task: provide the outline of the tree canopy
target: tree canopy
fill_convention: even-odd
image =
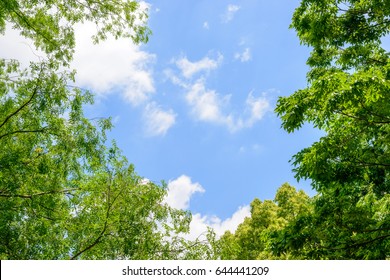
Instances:
[[[275,245],[278,241],[275,237],[297,218],[312,211],[311,199],[302,190],[298,191],[286,182],[277,191],[274,200],[267,200],[261,201],[257,198],[252,201],[251,205],[251,216],[246,218],[238,227],[235,233],[227,231],[220,239],[218,245],[219,252],[221,259],[235,259],[240,260],[263,259],[283,259],[302,258],[302,256],[293,256],[290,251],[280,252],[275,252]],[[281,247],[285,248],[285,244]]]
[[[137,44],[147,42],[151,33],[147,26],[147,12],[137,1],[45,0],[20,1],[4,0],[0,2],[0,33],[4,34],[7,28],[19,30],[21,35],[32,40],[35,46],[46,54],[37,62],[32,62],[26,67],[13,58],[0,57],[0,176],[0,259],[279,259],[389,259],[390,253],[390,52],[385,46],[390,30],[390,0],[346,0],[303,0],[293,15],[291,27],[296,30],[301,42],[312,50],[308,61],[307,86],[290,95],[278,99],[276,111],[286,132],[294,132],[307,122],[324,131],[325,135],[311,146],[299,151],[292,160],[297,179],[310,179],[317,193],[313,198],[286,183],[279,188],[273,200],[253,199],[250,214],[234,233],[228,231],[219,239],[210,228],[203,242],[185,240],[182,234],[189,230],[191,213],[169,207],[164,201],[167,185],[151,182],[138,175],[114,142],[108,145],[106,133],[112,126],[110,119],[87,119],[82,107],[93,102],[93,93],[76,86],[76,72],[70,67],[75,47],[74,29],[76,25],[92,21],[98,31],[91,39],[96,43],[109,37],[125,37]]]
[[[176,238],[176,243],[169,239],[181,232],[187,232],[190,218],[190,213],[171,208],[163,202],[167,187],[145,180],[135,173],[133,166],[128,163],[114,143],[109,147],[106,142],[106,131],[111,128],[110,119],[89,119],[84,116],[83,105],[93,102],[93,95],[86,90],[70,85],[75,83],[75,72],[68,68],[74,51],[74,24],[90,21],[97,25],[96,43],[111,34],[115,37],[128,37],[135,43],[146,42],[150,33],[146,25],[146,14],[136,1],[23,1],[8,0],[0,2],[0,29],[2,33],[9,27],[19,30],[22,35],[32,39],[36,47],[47,55],[38,62],[31,62],[28,68],[23,68],[19,62],[11,58],[1,57],[0,63],[0,155],[0,259],[161,259],[179,257],[176,252],[181,245],[181,240]]]
[[[48,55],[54,58],[54,61],[67,65],[72,59],[75,45],[74,28],[77,23],[91,22],[95,24],[97,32],[93,37],[95,43],[106,39],[110,34],[116,38],[123,37],[128,37],[135,43],[147,42],[151,32],[146,24],[147,16],[146,10],[142,9],[137,1],[132,0],[118,1],[63,0],[55,0],[51,1],[41,0],[24,1],[12,0],[3,0],[0,4],[0,33],[4,33],[8,25],[15,29],[18,29],[22,35],[33,40],[36,47],[42,50]]]
[[[319,141],[297,153],[292,160],[294,165],[297,178],[311,179],[313,186],[320,194],[316,202],[315,213],[305,224],[304,228],[316,225],[318,231],[324,229],[326,233],[320,243],[315,237],[320,237],[316,230],[299,245],[304,247],[310,239],[314,238],[310,244],[320,251],[326,248],[329,258],[389,258],[390,222],[390,150],[390,65],[389,52],[383,43],[390,31],[390,2],[386,0],[368,1],[303,0],[294,13],[291,27],[295,29],[302,43],[311,47],[312,51],[307,63],[310,69],[307,75],[308,86],[287,97],[279,98],[276,111],[281,118],[283,128],[289,132],[299,129],[304,122],[309,122],[327,133]]]

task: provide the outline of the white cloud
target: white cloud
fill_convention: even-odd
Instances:
[[[223,100],[219,97],[215,91],[206,89],[204,83],[204,79],[200,79],[193,84],[191,88],[186,95],[186,100],[192,109],[192,113],[195,118],[199,120],[216,123],[225,123],[225,117],[223,116],[220,108],[223,106]]]
[[[152,4],[145,1],[139,1],[138,3],[137,16],[134,21],[134,26],[142,26],[145,24],[147,24],[147,18],[143,17],[144,13],[149,14],[152,6]]]
[[[209,24],[206,20],[203,24],[203,28],[207,29],[211,28],[209,26]]]
[[[95,30],[92,24],[84,23],[86,24],[76,26],[76,46],[72,68],[77,68],[76,85],[81,87],[90,89],[99,96],[103,96],[115,91],[119,92],[126,101],[133,105],[144,105],[143,119],[146,125],[145,129],[147,136],[160,136],[165,135],[170,128],[175,124],[176,118],[176,114],[171,110],[164,111],[154,102],[150,102],[151,96],[155,91],[153,76],[151,65],[155,60],[155,56],[140,49],[142,48],[133,44],[130,39],[121,39],[117,40],[111,39],[101,42],[97,45],[93,44],[91,38]],[[8,28],[6,32],[5,36],[0,36],[0,44],[2,47],[2,57],[17,59],[21,61],[23,66],[27,67],[30,61],[37,61],[45,59],[45,54],[35,49],[32,41],[20,36],[18,31]],[[114,119],[114,123],[119,121],[119,115]]]
[[[239,151],[240,154],[249,154],[253,155],[260,154],[264,149],[263,145],[257,144],[256,143],[251,145],[246,145],[240,146]]]
[[[252,57],[251,58],[251,53],[249,48],[247,48],[241,53],[235,53],[234,59],[235,58],[236,60],[240,60],[241,62],[245,62],[250,61]]]
[[[226,23],[232,20],[237,12],[241,9],[241,7],[237,5],[229,4],[226,9],[225,13],[222,16],[222,22]]]
[[[112,123],[115,124],[119,123],[121,118],[119,117],[121,116],[117,115],[112,119]]]
[[[30,61],[37,62],[44,59],[45,55],[42,51],[38,51],[35,47],[33,41],[20,35],[18,30],[12,29],[8,24],[4,35],[0,34],[1,58],[8,59],[16,59],[20,62],[22,67],[28,67]]]
[[[245,114],[242,116],[236,116],[231,113],[224,113],[225,107],[229,106],[231,95],[220,96],[218,93],[213,90],[209,90],[205,87],[205,83],[204,79],[199,79],[190,88],[186,95],[187,104],[191,107],[191,112],[194,118],[197,120],[226,126],[232,133],[244,128],[250,128],[257,122],[261,120],[270,107],[269,102],[265,96],[254,97],[251,91],[246,100]]]
[[[95,26],[91,23],[84,23],[75,26],[76,45],[72,68],[77,69],[77,75],[76,80],[77,86],[88,88],[98,94],[103,95],[114,89],[120,90],[123,98],[135,106],[148,100],[150,95],[155,92],[152,70],[150,66],[155,61],[155,55],[149,53],[141,50],[141,47],[133,44],[130,39],[123,39],[115,40],[111,38],[96,45],[92,43],[91,37],[96,31]],[[20,60],[23,66],[28,66],[29,61],[36,61],[43,60],[46,56],[43,52],[37,51],[32,41],[19,35],[19,31],[7,27],[5,35],[0,37],[0,43],[2,51],[2,57],[7,58],[12,58]],[[148,5],[144,2],[140,2],[142,9],[147,9]]]
[[[216,216],[203,215],[199,213],[193,213],[190,228],[190,232],[184,237],[190,240],[194,240],[199,237],[202,239],[201,236],[207,232],[207,227],[213,228],[216,234],[220,236],[227,230],[234,232],[239,224],[243,222],[246,217],[250,216],[250,206],[244,206],[238,208],[236,212],[232,214],[232,216],[224,220],[223,220]],[[204,188],[198,183],[192,182],[191,178],[186,175],[181,175],[180,177],[168,183],[168,194],[164,201],[169,205],[174,208],[186,210],[189,208],[190,200],[193,195],[197,193],[201,193],[205,192]]]
[[[198,183],[192,183],[191,178],[185,175],[181,175],[181,176],[174,180],[168,183],[168,194],[166,198],[165,197],[165,202],[170,206],[174,208],[186,210],[189,208],[190,199],[192,195],[198,192],[202,193],[205,191],[202,186]]]
[[[265,96],[265,94],[259,97],[254,97],[251,91],[248,96],[246,100],[247,109],[249,112],[249,118],[245,121],[245,126],[250,127],[256,122],[261,120],[266,112],[270,110],[270,105],[268,100]]]
[[[208,226],[213,229],[218,237],[224,234],[228,230],[234,233],[239,224],[243,222],[245,218],[250,216],[250,206],[243,206],[238,208],[238,210],[230,217],[222,221],[218,216],[212,216],[202,215],[198,213],[192,215],[192,220],[190,226],[190,233],[185,237],[190,240],[194,240],[205,234],[207,231]]]
[[[134,45],[130,39],[121,39],[115,40],[111,38],[97,45],[93,44],[90,37],[94,34],[94,26],[90,24],[77,25],[76,32],[76,49],[72,66],[77,69],[77,81],[80,86],[89,88],[98,94],[104,95],[113,90],[120,90],[124,99],[134,105],[138,105],[148,100],[151,94],[155,92],[153,74],[150,65],[156,60],[154,55],[141,50],[140,46]]]
[[[243,45],[247,44],[247,38],[243,37],[239,40],[239,41],[238,45],[241,46],[245,46]]]
[[[218,56],[216,60],[206,57],[198,61],[194,62],[189,61],[186,57],[183,58],[175,61],[177,67],[181,70],[182,74],[185,78],[190,78],[195,74],[202,71],[206,71],[207,72],[215,69],[222,63],[223,57],[220,53]]]
[[[173,84],[181,87],[186,89],[190,87],[191,86],[187,84],[187,82],[182,79],[177,75],[175,73],[172,69],[165,69],[163,72],[167,80],[168,80]]]
[[[171,110],[165,111],[158,106],[155,102],[150,102],[152,103],[147,104],[144,111],[143,115],[146,125],[146,132],[148,136],[161,136],[165,135],[170,128],[175,124],[176,114]]]
[[[164,72],[165,76],[174,84],[185,90],[185,100],[190,108],[190,112],[195,120],[221,125],[227,127],[231,132],[235,132],[244,128],[249,128],[262,119],[264,115],[270,108],[269,102],[265,94],[261,96],[255,97],[251,91],[245,101],[243,113],[239,114],[235,114],[227,111],[231,104],[230,100],[233,95],[222,95],[215,91],[206,87],[206,77],[209,71],[217,68],[223,59],[220,53],[218,59],[214,60],[206,56],[198,61],[192,62],[185,58],[175,61],[176,66],[180,71],[179,75],[171,69],[166,69]],[[198,79],[194,81],[191,79],[194,74],[199,72],[202,73]],[[249,50],[244,53],[244,57],[250,55]]]

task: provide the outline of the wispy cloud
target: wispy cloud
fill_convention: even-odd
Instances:
[[[238,150],[240,154],[246,154],[257,155],[261,153],[264,149],[265,148],[261,145],[256,143],[251,145],[246,145],[240,146],[239,150]]]
[[[237,5],[229,4],[226,9],[225,13],[221,16],[222,20],[222,22],[226,23],[232,20],[237,12],[241,9],[241,7]]]
[[[252,92],[250,92],[246,100],[246,108],[249,112],[249,116],[244,123],[244,126],[249,127],[253,126],[256,122],[261,120],[266,112],[270,110],[270,105],[265,93],[264,92],[261,96],[255,97]]]
[[[206,20],[203,24],[203,28],[208,29],[210,28],[209,24]]]
[[[146,128],[146,132],[147,136],[161,136],[165,135],[170,128],[175,124],[176,116],[172,109],[165,111],[159,106],[154,102],[150,102],[152,103],[147,104],[144,110],[143,117],[145,122]]]
[[[199,120],[204,121],[218,123],[224,123],[224,117],[220,109],[223,105],[223,100],[219,97],[215,91],[206,89],[204,84],[204,80],[200,79],[192,85],[191,89],[187,92],[186,96],[186,100],[192,109],[192,113],[195,118]]]
[[[218,59],[214,60],[206,56],[198,61],[189,61],[186,57],[176,61],[176,67],[180,70],[180,74],[176,74],[172,69],[165,69],[165,76],[174,84],[185,90],[185,100],[190,108],[190,112],[194,120],[206,122],[227,127],[230,132],[235,132],[244,128],[249,128],[262,119],[265,113],[270,110],[270,105],[265,93],[257,97],[251,91],[246,97],[243,113],[237,114],[231,112],[227,112],[231,105],[230,100],[232,95],[220,95],[217,91],[207,88],[206,84],[208,73],[212,70],[216,69],[221,65],[222,55],[219,55]],[[192,77],[195,73],[199,73],[197,80],[193,80]]]
[[[186,95],[186,100],[191,109],[192,116],[197,120],[225,126],[232,132],[235,132],[244,128],[249,128],[262,119],[265,113],[270,110],[270,105],[265,95],[255,97],[251,91],[246,98],[244,114],[237,116],[231,113],[227,113],[225,108],[229,106],[231,96],[227,95],[221,96],[215,91],[206,88],[204,79],[198,79],[192,86]]]
[[[239,53],[240,52],[235,53],[234,57],[236,60],[240,60],[242,62],[246,62],[251,60],[252,58],[250,48],[245,48],[245,50],[243,52]]]
[[[182,74],[185,78],[190,78],[195,74],[200,72],[205,71],[207,72],[215,69],[221,64],[223,60],[223,56],[219,53],[217,59],[212,59],[208,57],[204,57],[204,58],[198,61],[194,62],[189,61],[186,57],[180,59],[175,61],[177,67],[181,70]]]

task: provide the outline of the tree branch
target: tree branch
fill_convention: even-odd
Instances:
[[[390,120],[388,121],[370,121],[366,119],[357,117],[358,116],[351,115],[344,112],[340,110],[335,110],[335,113],[337,113],[347,117],[355,119],[360,121],[367,122],[367,124],[390,124]]]
[[[0,134],[0,139],[14,134],[21,133],[41,133],[45,131],[49,127],[45,127],[40,129],[34,130],[19,130],[11,132],[1,135]]]
[[[23,13],[23,12],[18,9],[12,9],[12,10],[21,21],[25,23],[28,27],[29,28],[35,32],[38,36],[40,36],[48,42],[54,45],[58,45],[56,41],[49,38],[44,34],[35,28],[35,26],[31,24],[29,20],[27,18]]]
[[[82,250],[80,251],[70,258],[70,260],[74,260],[79,256],[85,252],[89,250],[95,246],[99,243],[101,238],[103,237],[105,232],[107,228],[107,220],[106,220],[103,228],[99,235],[92,244],[91,244]]]
[[[0,197],[4,197],[9,198],[16,197],[20,198],[31,199],[37,196],[41,196],[51,194],[65,193],[69,193],[73,191],[80,189],[78,188],[73,188],[69,189],[61,190],[56,190],[44,192],[36,193],[28,195],[26,194],[5,194],[1,192],[0,193]]]
[[[4,126],[9,120],[11,118],[17,114],[31,102],[37,93],[38,91],[38,86],[36,86],[33,92],[33,93],[29,99],[20,107],[14,112],[5,118],[5,120],[0,124],[0,128]]]
[[[341,245],[340,247],[333,247],[319,246],[319,248],[321,248],[334,251],[342,250],[359,247],[365,246],[375,242],[381,240],[388,238],[390,238],[390,234],[386,234],[386,235],[379,236],[375,238],[358,243],[360,242],[358,242],[350,245],[346,244],[344,245],[346,246]]]
[[[82,250],[77,253],[70,258],[70,260],[74,260],[79,256],[85,252],[91,249],[98,244],[105,234],[106,229],[107,231],[108,224],[108,220],[110,215],[110,211],[117,198],[118,198],[121,193],[120,190],[118,193],[113,199],[111,203],[110,202],[111,190],[110,188],[111,184],[109,184],[107,194],[107,203],[108,205],[106,213],[105,221],[103,227],[103,228],[96,239],[89,245]]]

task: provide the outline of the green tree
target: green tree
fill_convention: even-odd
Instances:
[[[309,245],[319,250],[316,257],[322,257],[320,250],[331,247],[321,243],[332,244],[332,254],[329,250],[323,257],[336,258],[386,258],[390,256],[389,245],[390,239],[389,208],[390,174],[390,66],[389,53],[383,42],[390,31],[390,2],[386,0],[371,1],[303,0],[294,13],[291,27],[295,29],[302,43],[313,48],[307,63],[310,69],[307,75],[308,86],[287,97],[279,98],[276,111],[281,118],[283,128],[289,132],[299,129],[304,122],[309,122],[327,133],[319,141],[297,153],[293,158],[297,178],[311,179],[313,187],[319,192],[314,216],[303,227],[312,227],[311,223],[319,226],[318,230],[325,230],[324,236],[315,229],[312,233],[313,242]]]
[[[0,32],[4,32],[7,25],[19,30],[22,35],[32,39],[36,47],[44,51],[46,57],[24,69],[19,62],[8,58],[0,58],[0,259],[158,259],[171,258],[173,249],[179,242],[172,244],[168,238],[187,231],[191,215],[186,212],[173,209],[163,203],[167,188],[144,180],[134,172],[134,168],[121,155],[115,143],[110,147],[106,146],[106,131],[112,127],[109,119],[90,120],[83,115],[83,106],[93,101],[92,93],[70,85],[75,83],[75,72],[68,69],[74,50],[74,24],[92,20],[97,26],[96,42],[112,35],[116,37],[128,37],[136,43],[146,42],[150,32],[146,26],[146,15],[135,1],[94,1],[84,0],[24,1],[6,0],[0,2]]]
[[[312,208],[310,198],[302,191],[298,191],[293,187],[286,183],[278,189],[274,200],[266,200],[262,202],[257,198],[252,201],[251,206],[251,216],[246,218],[238,227],[234,234],[228,231],[220,238],[219,243],[221,259],[282,259],[299,258],[298,256],[294,256],[288,252],[280,252],[274,253],[274,247],[280,233],[284,228],[298,217],[309,212]]]
[[[220,252],[221,252],[219,239],[218,241],[216,234],[212,228],[208,227],[207,231],[202,234],[194,240],[189,240],[184,238],[180,236],[176,237],[176,241],[178,250],[176,250],[176,256],[171,259],[196,260],[215,260],[220,258]]]
[[[2,0],[0,3],[0,33],[4,33],[7,26],[20,30],[21,35],[33,40],[36,47],[42,50],[48,55],[55,59],[56,62],[68,65],[72,58],[75,46],[74,27],[76,23],[93,22],[96,26],[97,31],[93,38],[94,42],[98,42],[106,39],[110,34],[116,38],[123,37],[131,38],[136,43],[147,42],[150,31],[146,24],[147,15],[146,11],[142,10],[138,2],[133,0],[115,1],[69,0],[54,0],[50,1],[44,0],[18,1],[20,0]]]
[[[278,256],[288,254],[293,258],[306,259],[384,259],[388,257],[389,247],[387,229],[382,226],[389,223],[389,209],[390,201],[388,195],[379,199],[372,190],[363,197],[360,189],[354,187],[350,189],[346,186],[342,188],[336,189],[328,189],[312,199],[312,211],[305,212],[289,222],[283,229],[275,234],[272,241],[273,253]]]

